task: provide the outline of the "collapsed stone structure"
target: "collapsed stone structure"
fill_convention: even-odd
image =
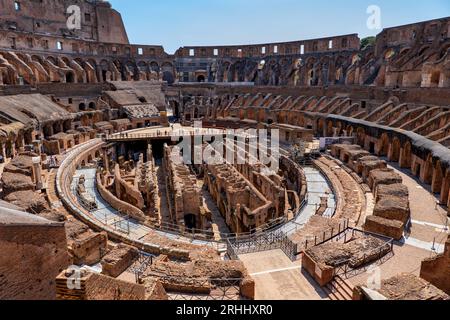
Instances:
[[[450,262],[449,258],[450,250],[450,236],[445,243],[445,250],[443,254],[433,258],[428,259],[422,262],[421,271],[420,276],[448,294],[450,294],[450,287],[449,274]]]
[[[418,277],[411,274],[402,274],[383,281],[379,290],[373,290],[360,286],[356,287],[353,294],[355,300],[449,300],[450,298],[447,294],[426,281]]]
[[[190,171],[188,166],[184,164],[180,154],[180,150],[176,147],[172,149],[165,145],[164,156],[164,168],[167,173],[167,192],[169,207],[171,214],[171,219],[179,225],[185,226],[189,229],[193,229],[206,230],[210,228],[203,205],[199,187],[197,185],[197,179]]]
[[[308,271],[322,287],[331,281],[337,275],[335,270],[348,264],[348,268],[356,269],[382,257],[388,253],[391,249],[390,244],[386,243],[383,239],[379,239],[369,236],[363,236],[361,237],[356,237],[345,243],[337,242],[328,242],[307,250],[306,250],[302,259],[302,267]]]
[[[0,298],[4,300],[55,299],[56,295],[55,284],[55,278],[60,272],[69,266],[70,260],[67,252],[66,231],[63,223],[51,221],[15,210],[0,207],[0,244],[3,253],[0,258],[0,265],[1,283]]]

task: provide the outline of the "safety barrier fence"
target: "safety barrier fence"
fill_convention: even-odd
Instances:
[[[313,239],[309,240],[308,239],[304,241],[304,242],[300,247],[301,250],[306,250],[312,247],[314,247],[320,245],[337,237],[345,233],[348,228],[349,228],[349,223],[350,221],[351,220],[347,219],[340,222],[337,227],[332,227],[327,230],[324,231],[317,235],[315,235]]]
[[[230,259],[237,260],[239,255],[273,250],[277,249],[281,249],[292,261],[296,260],[297,245],[290,240],[286,232],[280,231],[276,231],[268,233],[261,234],[245,240],[241,240],[233,241],[229,239],[227,241],[227,253]]]
[[[394,247],[394,239],[377,234],[353,228],[348,228],[346,231],[332,239],[330,241],[342,242],[347,243],[346,242],[359,236],[369,236],[377,238],[383,241],[384,243],[376,248],[366,251],[356,258],[347,259],[340,262],[334,271],[334,276],[344,276],[348,278],[355,276],[366,271],[369,266],[376,262],[381,264],[390,259],[394,253],[393,249]]]
[[[159,129],[152,129],[156,132],[140,133],[125,133],[105,134],[104,137],[106,141],[112,141],[135,140],[159,138],[181,137],[186,136],[213,136],[224,135],[231,134],[226,131],[228,130],[207,129],[191,130],[181,129],[177,130]],[[254,135],[246,134],[233,133],[233,136],[235,136],[247,139],[256,138]]]

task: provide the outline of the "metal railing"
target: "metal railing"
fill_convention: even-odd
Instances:
[[[148,268],[149,266],[153,265],[153,259],[157,256],[140,251],[139,251],[137,260],[134,263],[129,269],[135,276],[136,283],[140,284],[142,281],[143,276],[145,272]]]
[[[353,228],[348,228],[327,241],[340,242],[346,243],[355,239],[359,236],[368,236],[376,238],[384,242],[376,248],[366,251],[362,255],[340,261],[333,271],[334,276],[345,276],[347,279],[353,277],[366,271],[368,267],[374,263],[382,264],[393,256],[394,239],[377,234]]]
[[[320,245],[333,239],[340,236],[341,235],[346,233],[346,232],[349,228],[349,219],[347,219],[339,223],[338,227],[333,227],[327,230],[323,231],[320,235],[316,235],[314,236],[314,240],[308,240],[306,239],[304,243],[301,247],[304,250]]]
[[[237,260],[239,255],[272,250],[280,249],[293,261],[295,261],[297,256],[297,244],[290,240],[286,232],[280,231],[276,231],[274,232],[264,233],[245,240],[239,240],[233,241],[229,239],[227,241],[227,253],[229,258],[233,260]]]
[[[230,239],[239,239],[243,240],[254,237],[256,235],[268,232],[278,227],[283,225],[286,221],[286,217],[282,217],[270,221],[258,228],[244,233],[228,233],[216,232],[208,230],[197,229],[193,228],[189,229],[180,228],[180,226],[172,223],[164,222],[153,227],[153,229],[163,232],[166,232],[175,234],[196,240],[208,240],[213,242],[217,242],[224,243]],[[215,240],[214,237],[218,237],[220,239]]]
[[[104,138],[107,141],[114,141],[140,139],[163,138],[173,137],[194,136],[205,136],[226,135],[228,134],[226,130],[214,129],[208,128],[188,130],[186,129],[173,129],[175,130],[169,128],[153,129],[151,127],[146,129],[151,129],[156,132],[140,133],[122,132],[111,134],[105,134]],[[250,139],[248,138],[255,137],[248,134],[233,134],[236,136],[245,138]]]

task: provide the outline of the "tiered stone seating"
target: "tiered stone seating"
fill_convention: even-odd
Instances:
[[[388,168],[386,162],[374,156],[367,156],[365,152],[358,152],[362,148],[358,145],[352,145],[340,144],[331,146],[331,155],[340,157],[348,167],[353,168],[357,174],[359,174],[375,196],[375,205],[373,215],[366,217],[366,221],[364,225],[365,230],[376,233],[382,234],[398,240],[402,238],[404,229],[410,216],[409,195],[408,189],[403,185],[401,176]]]

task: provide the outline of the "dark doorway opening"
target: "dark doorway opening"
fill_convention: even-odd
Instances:
[[[66,75],[66,83],[74,83],[74,77],[73,73],[69,72]]]
[[[369,152],[373,154],[375,153],[375,144],[374,142],[370,142],[369,147]]]
[[[163,81],[165,81],[169,84],[173,84],[175,82],[174,75],[173,76],[172,72],[166,71],[164,72],[163,73]]]
[[[195,229],[196,227],[196,219],[197,219],[195,215],[193,214],[187,214],[184,216],[185,224],[186,228],[189,229]]]

